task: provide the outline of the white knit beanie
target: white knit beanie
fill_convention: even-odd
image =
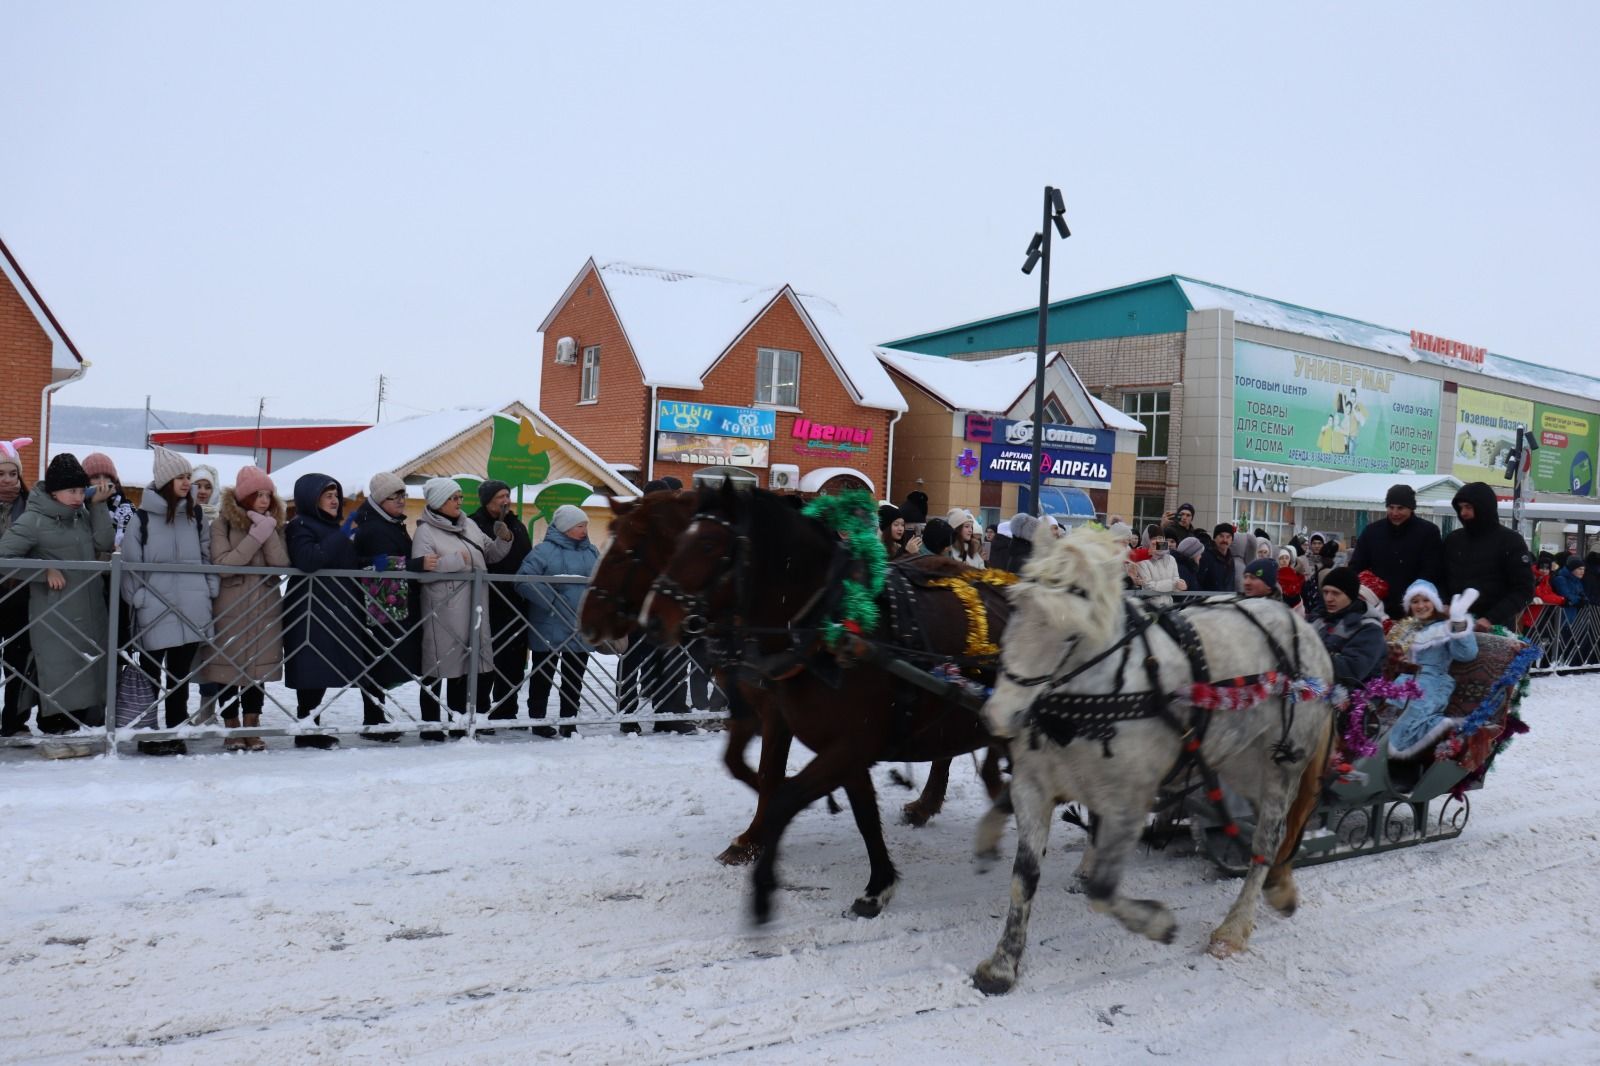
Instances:
[[[191,476],[193,471],[190,461],[180,453],[160,446],[154,446],[152,468],[153,474],[152,482],[157,489],[163,488],[179,476]]]
[[[372,475],[369,482],[368,493],[369,499],[380,502],[399,492],[404,491],[405,485],[402,479],[392,472],[381,471]]]
[[[460,485],[453,478],[439,477],[428,479],[423,488],[425,501],[427,506],[437,512],[452,496],[462,492]]]
[[[580,508],[571,504],[566,504],[557,508],[551,523],[557,531],[564,534],[574,527],[589,521],[587,514]]]

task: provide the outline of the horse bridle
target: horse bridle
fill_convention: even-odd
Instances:
[[[685,613],[679,624],[680,630],[690,637],[704,637],[709,631],[709,592],[728,579],[728,564],[732,564],[734,580],[740,581],[745,565],[745,557],[749,543],[748,534],[724,517],[710,512],[697,512],[690,520],[689,529],[703,521],[713,522],[732,533],[734,542],[730,554],[725,557],[725,563],[714,572],[702,591],[693,593],[685,589],[679,581],[664,571],[653,580],[649,589],[651,594],[678,604]]]

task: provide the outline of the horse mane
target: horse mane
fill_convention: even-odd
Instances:
[[[1085,526],[1062,538],[1046,537],[1037,543],[1011,594],[1014,600],[1028,598],[1042,609],[1055,628],[1078,635],[1092,645],[1107,642],[1122,624],[1122,579],[1127,548],[1104,530]]]

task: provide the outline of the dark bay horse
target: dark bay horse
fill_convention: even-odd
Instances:
[[[637,502],[611,500],[614,518],[609,529],[610,541],[589,582],[579,609],[580,634],[587,640],[618,640],[639,635],[638,617],[653,580],[664,569],[697,506],[696,492],[654,493]],[[718,670],[718,680],[731,700],[723,762],[732,776],[757,792],[757,807],[751,824],[716,858],[724,864],[734,865],[751,862],[759,851],[757,842],[768,806],[784,777],[793,734],[777,709],[773,693],[735,671]],[[906,821],[920,827],[941,810],[949,776],[949,759],[934,764],[921,795],[902,808]],[[759,731],[762,740],[759,770],[752,770],[744,756],[749,744]]]
[[[740,647],[745,667],[766,677],[772,702],[788,729],[817,755],[775,792],[757,837],[760,850],[753,874],[755,920],[770,918],[779,840],[791,821],[803,808],[838,787],[844,787],[868,852],[871,872],[865,892],[851,906],[855,915],[876,916],[891,897],[898,877],[885,845],[870,768],[877,762],[943,761],[990,745],[990,738],[975,712],[909,684],[868,660],[843,670],[821,644],[816,607],[827,604],[840,576],[838,535],[768,492],[702,489],[698,510],[641,611],[640,620],[670,643],[704,632],[715,643]],[[918,588],[915,611],[930,654],[959,659],[969,654],[972,635],[962,596],[948,588]],[[962,589],[969,604],[975,595],[991,642],[999,641],[1009,608],[999,587],[974,583]],[[939,576],[959,579],[966,569],[954,560],[924,559],[915,564]],[[993,797],[1000,786],[992,760],[986,782]]]

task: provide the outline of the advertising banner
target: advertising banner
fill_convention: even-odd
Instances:
[[[1535,402],[1532,426],[1539,448],[1532,456],[1531,474],[1535,490],[1584,496],[1594,495],[1594,471],[1600,425],[1600,416]]]
[[[1111,482],[1112,452],[1088,452],[1057,447],[1045,447],[1042,452],[1042,479],[1069,480],[1107,487]],[[1032,447],[991,443],[982,445],[981,480],[995,482],[1030,483],[1032,474]]]
[[[1115,451],[1116,431],[1047,423],[1042,428],[1042,446],[1047,449],[1078,450],[1110,453]],[[997,419],[993,420],[993,441],[1031,447],[1033,436],[1033,422],[1029,420]]]
[[[1505,475],[1505,464],[1515,445],[1517,426],[1532,426],[1534,405],[1532,401],[1501,396],[1461,387],[1457,395],[1457,417],[1451,473],[1465,482],[1482,481],[1497,487],[1510,488],[1512,483]]]
[[[718,435],[760,440],[771,440],[775,438],[776,416],[773,410],[704,404],[685,401],[663,401],[658,401],[657,426],[659,431],[683,434]]]
[[[1431,474],[1436,469],[1441,385],[1437,381],[1356,363],[1243,341],[1235,341],[1235,396],[1234,459],[1246,463],[1269,463],[1346,471],[1391,473],[1404,469]]]
[[[722,465],[766,468],[769,464],[770,443],[763,440],[754,440],[714,435],[697,435],[660,432],[657,436],[656,456],[658,460],[680,462],[704,466]]]

